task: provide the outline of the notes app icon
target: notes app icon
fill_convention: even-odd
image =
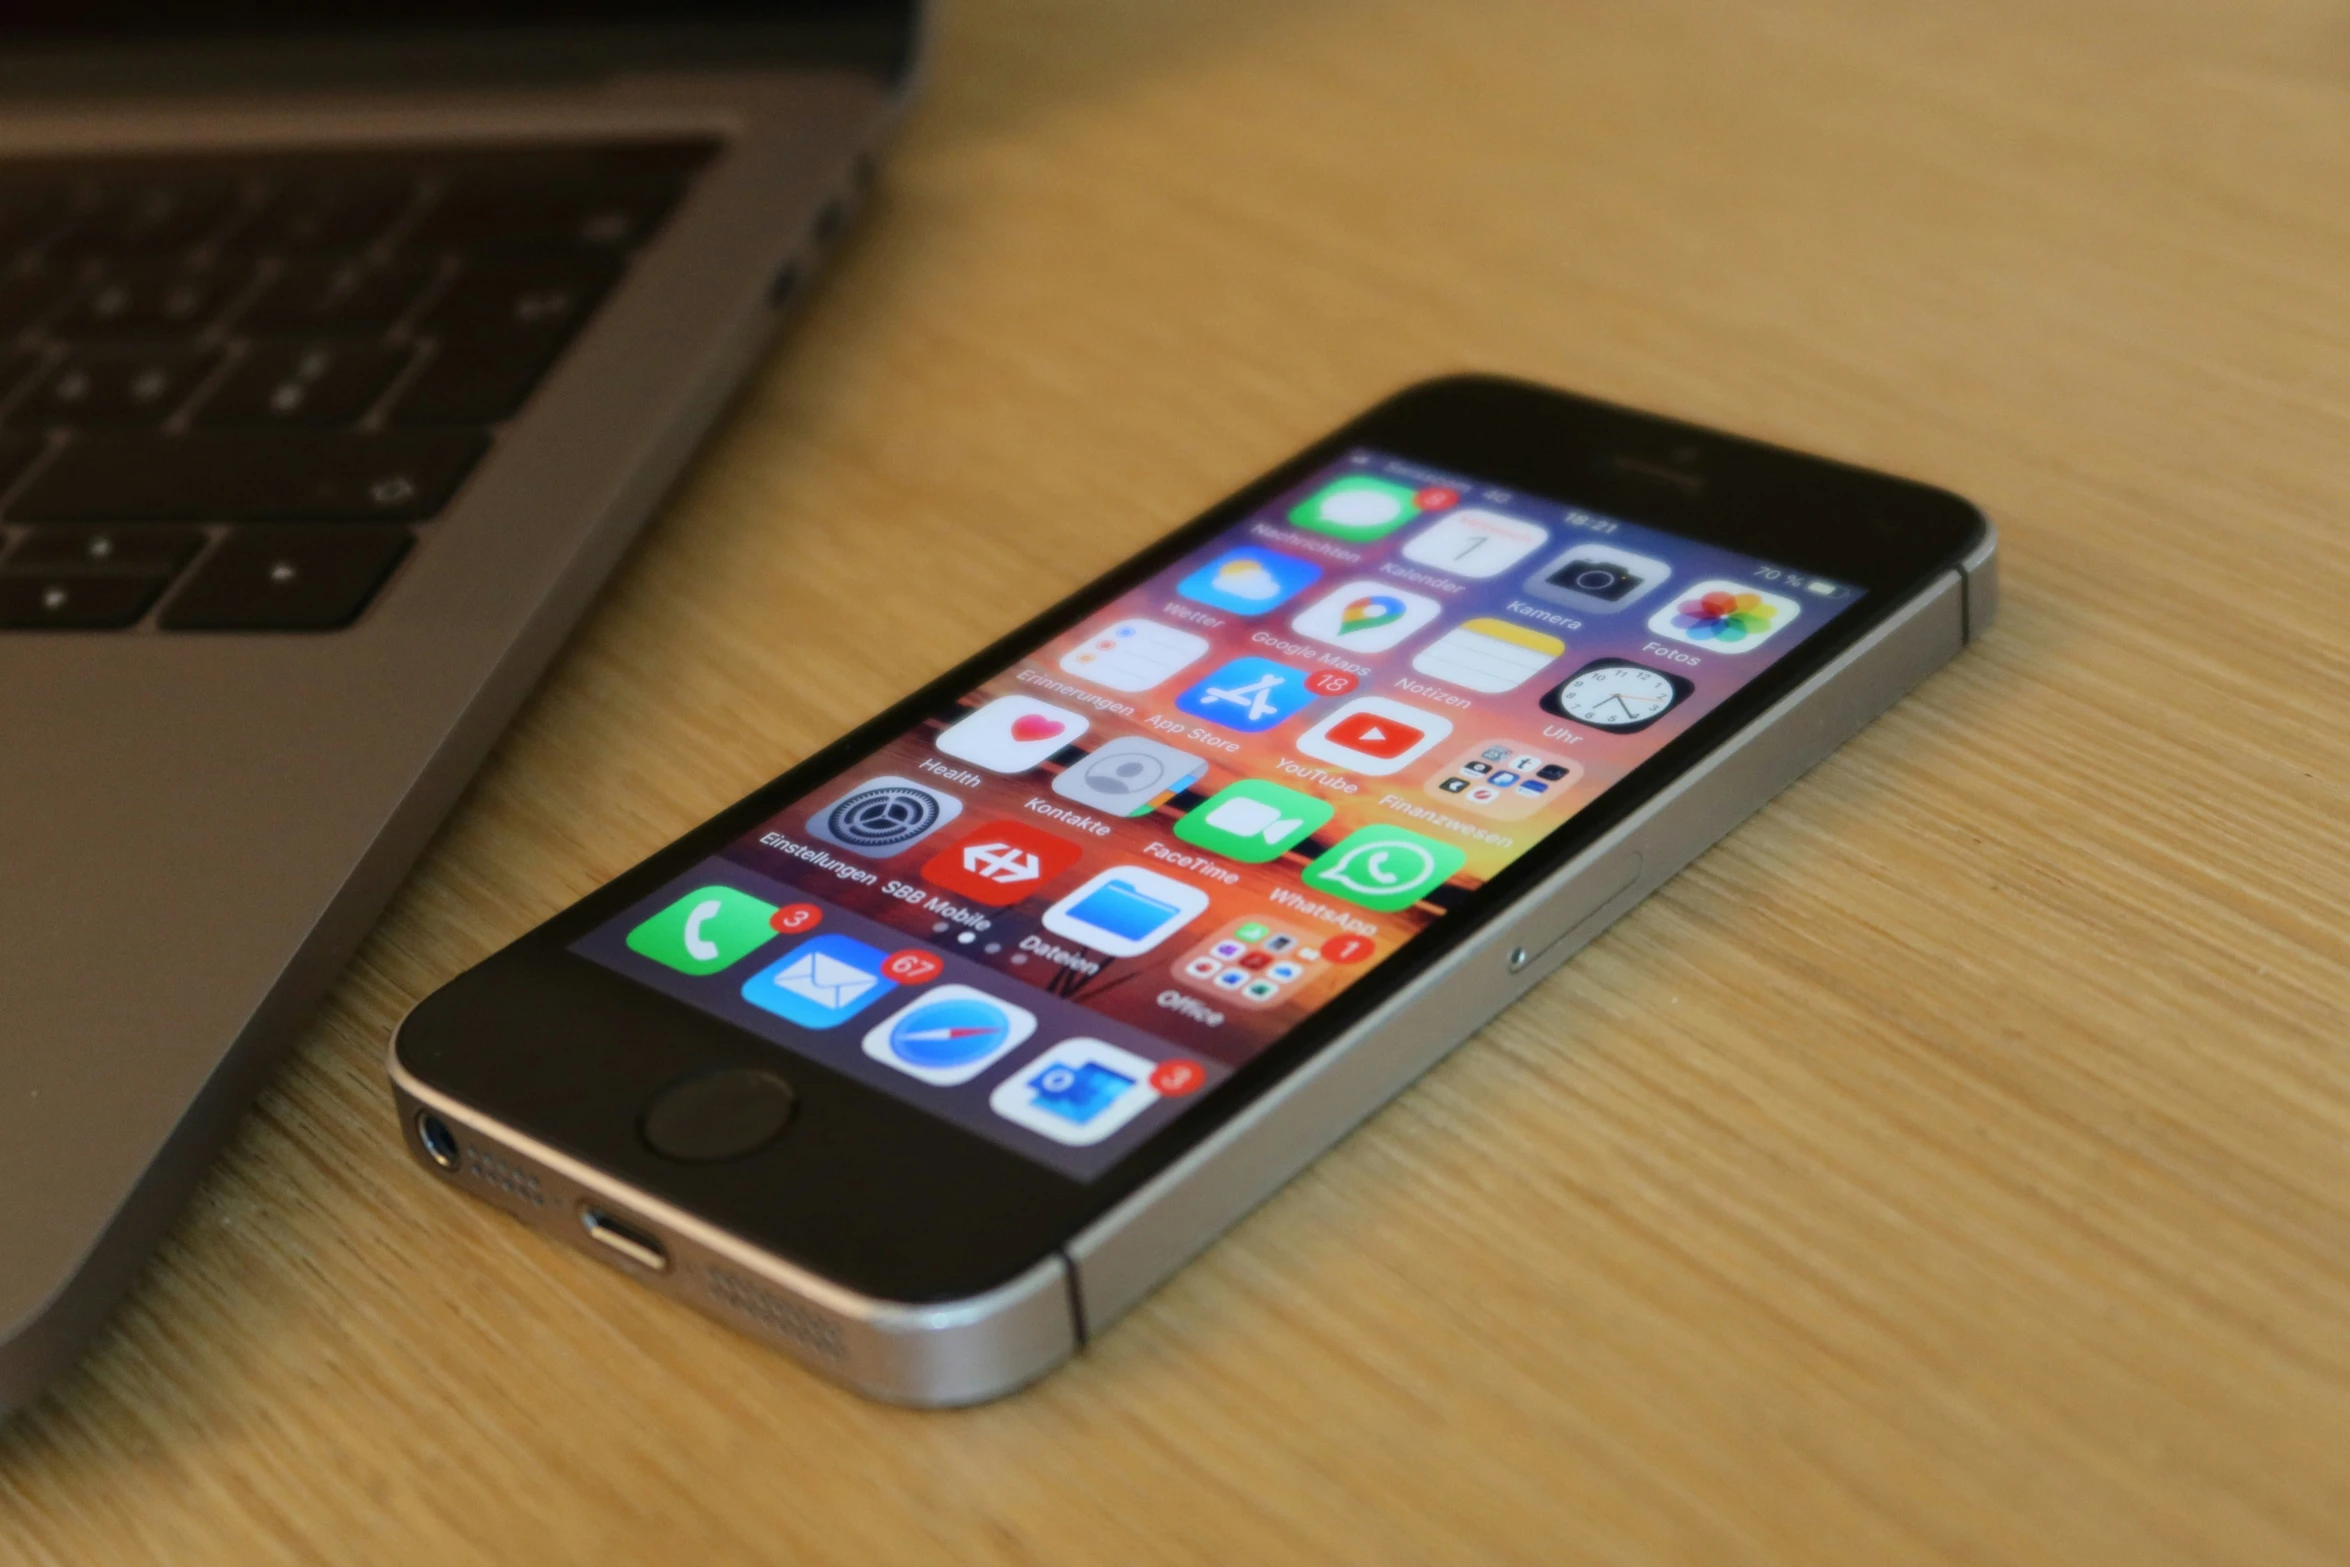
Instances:
[[[1453,686],[1482,693],[1505,693],[1526,683],[1567,651],[1564,640],[1513,622],[1483,617],[1467,620],[1421,651],[1413,660],[1412,667],[1420,673]]]

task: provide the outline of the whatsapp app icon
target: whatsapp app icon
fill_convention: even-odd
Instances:
[[[1339,844],[1313,861],[1301,875],[1306,886],[1374,911],[1397,911],[1409,906],[1460,869],[1466,858],[1462,850],[1399,827],[1367,826],[1353,832]]]

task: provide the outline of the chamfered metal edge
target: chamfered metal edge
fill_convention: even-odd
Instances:
[[[1082,1343],[1066,1261],[1056,1250],[1010,1281],[975,1296],[944,1303],[918,1305],[872,1298],[766,1252],[725,1230],[428,1086],[400,1061],[398,1028],[387,1050],[387,1068],[401,1120],[400,1135],[414,1157],[440,1180],[449,1179],[421,1149],[415,1126],[417,1110],[428,1109],[450,1123],[460,1139],[486,1139],[504,1159],[555,1183],[566,1201],[491,1204],[587,1255],[630,1273],[637,1281],[793,1355],[798,1361],[870,1397],[925,1408],[959,1407],[1003,1396],[1043,1375],[1075,1353]],[[675,1262],[665,1274],[626,1268],[591,1243],[576,1218],[580,1196],[605,1204],[623,1219],[642,1223],[669,1245]],[[818,1347],[828,1336],[822,1330],[777,1331],[714,1287],[708,1270],[713,1261],[740,1271],[828,1330],[840,1353],[827,1355]]]
[[[1959,563],[1965,586],[1965,634],[1970,643],[1984,633],[1996,618],[1999,602],[1998,531],[1988,516],[1977,510],[1983,529],[1983,538]]]
[[[1959,651],[1967,639],[1964,579],[1954,568],[1561,869],[1510,918],[1496,920],[1264,1093],[1260,1098],[1067,1243],[1082,1317],[1095,1337],[1230,1226],[1673,874]],[[1514,972],[1508,954],[1542,930],[1563,931]]]

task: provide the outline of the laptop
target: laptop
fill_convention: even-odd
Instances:
[[[37,0],[0,7],[0,885],[0,1408],[21,1404],[73,1359],[182,1206],[193,1184],[849,219],[921,56],[920,0]]]

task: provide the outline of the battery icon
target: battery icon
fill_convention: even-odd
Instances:
[[[1808,591],[1819,596],[1834,596],[1840,591],[1835,584],[1823,579],[1813,578],[1807,583]]]

